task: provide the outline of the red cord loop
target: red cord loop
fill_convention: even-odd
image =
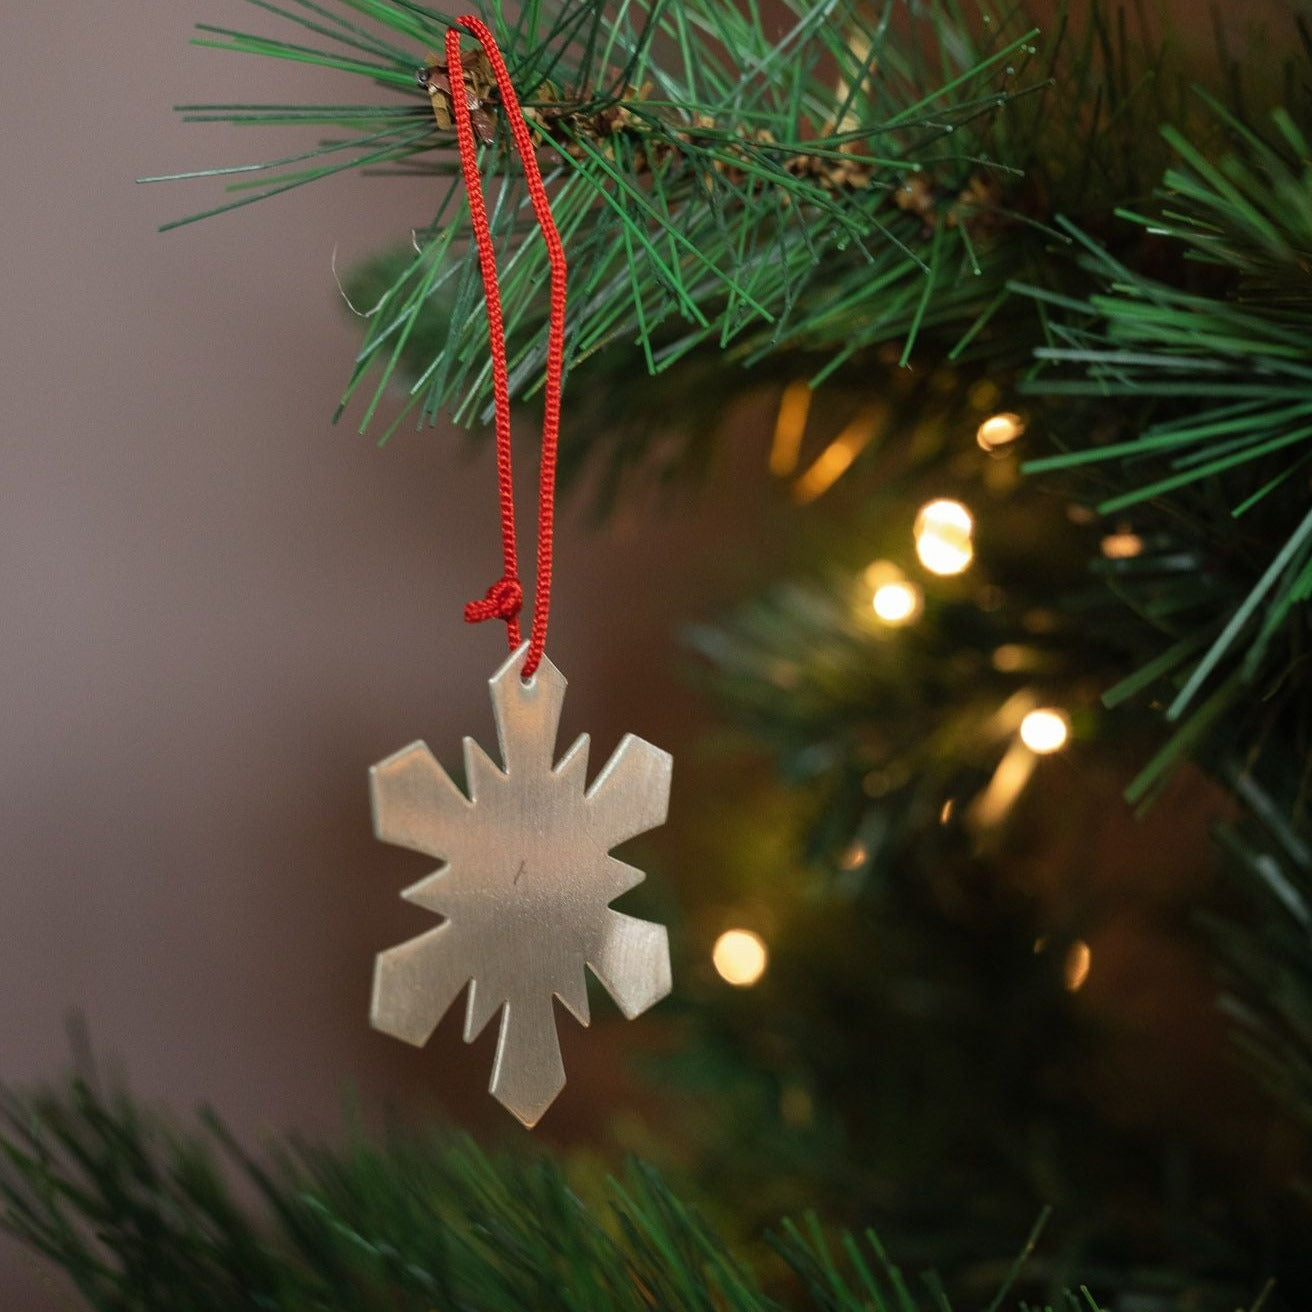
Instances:
[[[517,617],[523,605],[523,590],[518,578],[502,578],[490,586],[483,599],[467,603],[464,609],[466,623],[477,623],[492,619],[499,619],[509,622]]]
[[[554,499],[563,367],[567,269],[565,255],[536,158],[534,145],[506,66],[490,30],[477,16],[467,15],[455,20],[479,40],[492,68],[505,118],[523,167],[528,192],[547,250],[550,269],[550,299],[538,508],[538,534],[535,597],[528,650],[521,674],[528,679],[539,666],[545,646],[550,601],[554,532]],[[498,489],[503,551],[503,575],[482,600],[469,603],[464,610],[468,623],[498,617],[506,622],[509,647],[513,652],[521,643],[518,615],[523,601],[519,582],[515,532],[507,355],[495,251],[482,190],[471,114],[460,62],[460,31],[454,26],[447,29],[445,45],[454,123],[487,306],[497,448]]]

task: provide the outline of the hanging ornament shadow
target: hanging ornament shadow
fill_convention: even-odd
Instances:
[[[582,735],[556,764],[555,743],[567,681],[545,657],[531,679],[520,678],[527,643],[515,652],[489,682],[502,760],[500,768],[470,737],[464,740],[468,798],[460,791],[423,742],[414,743],[374,766],[370,773],[375,830],[379,839],[438,858],[444,866],[404,891],[402,897],[446,918],[442,924],[377,956],[370,1021],[377,1029],[422,1047],[463,988],[469,984],[464,1039],[472,1042],[497,1012],[503,1013],[489,1091],[528,1127],[534,1125],[565,1085],[552,997],[558,997],[582,1025],[590,1019],[584,967],[589,967],[630,1020],[670,993],[671,975],[666,927],[612,910],[609,903],[644,880],[643,872],[609,855],[611,847],[665,823],[672,767],[671,755],[630,734],[625,737],[589,788],[586,782],[589,737]]]

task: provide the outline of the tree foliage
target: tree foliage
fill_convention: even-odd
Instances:
[[[465,1138],[448,1134],[396,1135],[380,1146],[358,1137],[343,1151],[297,1140],[280,1146],[267,1166],[246,1153],[211,1114],[206,1136],[180,1131],[140,1106],[122,1089],[103,1089],[95,1077],[82,1074],[61,1089],[0,1098],[0,1224],[65,1269],[88,1306],[100,1312],[155,1312],[166,1307],[225,1312],[241,1307],[344,1312],[430,1312],[435,1307],[484,1312],[553,1307],[578,1312],[711,1312],[783,1312],[785,1306],[827,1312],[913,1312],[950,1307],[937,1278],[904,1276],[873,1234],[830,1236],[812,1216],[800,1226],[784,1221],[771,1242],[791,1278],[791,1292],[775,1294],[653,1170],[635,1162],[593,1202],[580,1197],[560,1169],[544,1157],[490,1157]],[[216,1145],[262,1201],[263,1219],[235,1197]],[[1003,1307],[1038,1236],[1038,1226],[1018,1260],[1006,1271],[991,1307]],[[1067,1295],[1070,1312],[1098,1312],[1094,1299]]]

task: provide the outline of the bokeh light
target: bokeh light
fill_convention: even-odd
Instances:
[[[845,871],[852,871],[859,870],[867,864],[870,858],[870,852],[866,845],[858,840],[854,840],[844,851],[839,862],[840,868]]]
[[[1070,733],[1070,721],[1064,712],[1050,708],[1041,708],[1030,711],[1022,720],[1019,729],[1021,741],[1032,751],[1039,754],[1048,754],[1058,751],[1067,743]]]
[[[991,663],[995,670],[1005,673],[1014,673],[1023,670],[1032,658],[1027,648],[1019,644],[1009,643],[999,645],[992,654]]]
[[[1101,550],[1104,557],[1108,559],[1131,559],[1141,554],[1144,546],[1142,539],[1135,533],[1128,531],[1119,531],[1102,538]]]
[[[915,584],[907,581],[890,581],[879,586],[873,594],[872,605],[877,618],[891,627],[909,623],[920,613],[922,602],[922,593]]]
[[[1066,989],[1072,992],[1078,991],[1086,982],[1090,972],[1092,959],[1091,950],[1088,944],[1082,940],[1076,940],[1068,950],[1063,965],[1063,976]]]
[[[921,563],[931,572],[943,576],[959,575],[969,566],[974,554],[972,540],[974,521],[968,509],[961,502],[949,499],[938,499],[923,506],[916,517],[914,531],[916,550]]]
[[[795,381],[786,387],[780,400],[769,460],[770,472],[779,477],[789,477],[797,467],[812,397],[812,388],[805,381]]]
[[[991,452],[1012,442],[1024,432],[1025,425],[1020,416],[1010,412],[993,414],[980,424],[977,431],[977,443],[983,450]]]
[[[721,934],[713,946],[712,961],[716,972],[729,984],[739,987],[747,987],[755,984],[764,974],[768,960],[768,951],[762,938],[752,931],[743,929],[731,929]]]

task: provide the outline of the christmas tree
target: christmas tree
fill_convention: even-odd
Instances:
[[[641,496],[714,497],[732,472],[735,414],[766,417],[754,451],[779,491],[762,515],[768,544],[709,544],[737,560],[738,605],[687,619],[688,672],[715,711],[670,829],[641,849],[650,878],[622,908],[673,924],[674,990],[635,1066],[635,1109],[585,1148],[492,1157],[447,1130],[252,1155],[214,1121],[198,1136],[156,1118],[85,1069],[65,1090],[7,1095],[0,1180],[8,1228],[66,1270],[91,1308],[779,1308],[1303,1306],[1312,1287],[1304,1158],[1312,1109],[1312,859],[1306,805],[1310,705],[1303,656],[1312,568],[1305,443],[1312,439],[1312,41],[1292,15],[1234,57],[1225,23],[1212,41],[1109,5],[1034,14],[951,3],[530,2],[484,14],[505,57],[572,270],[565,314],[560,472],[565,488],[607,517]],[[236,190],[199,219],[352,169],[421,172],[438,182],[431,221],[343,279],[363,337],[337,416],[378,437],[448,416],[482,434],[496,413],[486,297],[454,135],[465,101],[480,148],[514,400],[536,418],[549,365],[550,268],[504,94],[471,43],[458,70],[442,52],[455,17],[401,0],[251,1],[286,24],[285,39],[205,27],[200,44],[310,64],[367,90],[327,105],[189,105],[188,117],[318,130],[296,155],[229,170]],[[262,1197],[248,1210],[215,1160],[215,1145]],[[621,1148],[639,1160],[601,1179]]]

